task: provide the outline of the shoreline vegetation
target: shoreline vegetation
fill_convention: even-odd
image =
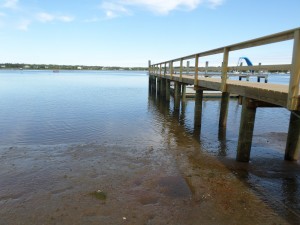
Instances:
[[[0,70],[51,70],[55,71],[64,70],[109,70],[114,71],[118,70],[123,71],[148,71],[148,67],[132,67],[110,66],[96,66],[74,65],[68,65],[46,64],[35,64],[15,63],[0,63]],[[285,73],[285,74],[289,73],[289,71],[285,70],[269,70],[268,73]],[[174,69],[175,73],[180,70],[180,67],[175,66]],[[189,67],[190,71],[194,71],[195,67],[191,66]],[[182,68],[185,70],[188,68],[184,67]],[[246,71],[240,71],[243,72],[248,72]]]
[[[124,70],[131,71],[129,70],[135,71],[148,70],[148,67],[127,67],[111,66],[105,67],[107,66],[94,66],[74,65],[66,65],[46,64],[34,64],[14,63],[3,63],[1,64],[0,65],[0,69],[5,69],[5,70],[9,69],[20,70]]]

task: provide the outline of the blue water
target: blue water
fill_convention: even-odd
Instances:
[[[140,140],[147,136],[151,136],[148,132],[149,117],[147,114],[147,77],[145,72],[133,72],[129,73],[119,72],[108,72],[104,71],[98,72],[93,71],[52,73],[52,71],[1,71],[0,76],[0,102],[1,106],[0,117],[0,139],[2,145],[39,144],[55,144],[85,142],[97,141],[102,142],[117,142],[120,140]]]
[[[154,118],[154,109],[149,106],[148,97],[148,77],[146,72],[106,71],[61,71],[57,74],[50,71],[24,71],[0,70],[0,103],[1,107],[0,116],[0,135],[1,145],[65,144],[82,142],[115,143],[145,143],[151,145],[158,143],[163,143],[164,137],[160,135],[161,123],[166,119],[162,116]],[[262,134],[270,132],[287,132],[289,114],[287,110],[278,108],[279,109],[258,109],[255,127],[255,134]],[[206,100],[203,105],[203,130],[201,138],[213,143],[216,138],[220,101],[216,100]],[[228,120],[227,139],[236,141],[238,133],[240,112],[241,108],[236,101],[231,101]],[[194,105],[193,101],[188,101],[185,108],[184,127],[189,132],[193,132],[193,115]],[[288,83],[289,75],[276,75],[268,77],[270,82],[279,83]]]

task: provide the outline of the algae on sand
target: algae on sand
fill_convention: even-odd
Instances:
[[[100,190],[96,190],[98,191],[95,191],[89,194],[92,196],[93,196],[98,199],[104,201],[107,199],[107,194],[104,192]]]

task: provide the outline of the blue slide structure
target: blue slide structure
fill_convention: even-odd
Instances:
[[[248,59],[250,58],[244,57],[240,57],[238,61],[238,65],[236,66],[240,66],[243,60],[245,60],[248,66],[253,66],[252,62]],[[250,70],[251,73],[254,73],[254,70]]]
[[[240,57],[238,61],[238,65],[236,66],[239,66],[243,59],[244,60],[245,60],[248,66],[253,66],[252,62],[248,59],[250,58],[244,57]]]

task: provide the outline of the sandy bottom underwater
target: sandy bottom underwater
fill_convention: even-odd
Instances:
[[[105,145],[93,143],[85,144],[58,145],[48,146],[16,146],[0,147],[0,225],[57,224],[71,225],[82,224],[132,224],[192,225],[201,224],[289,224],[283,216],[278,214],[234,173],[218,158],[202,152],[194,146],[183,148],[155,148],[151,146],[135,146]]]

